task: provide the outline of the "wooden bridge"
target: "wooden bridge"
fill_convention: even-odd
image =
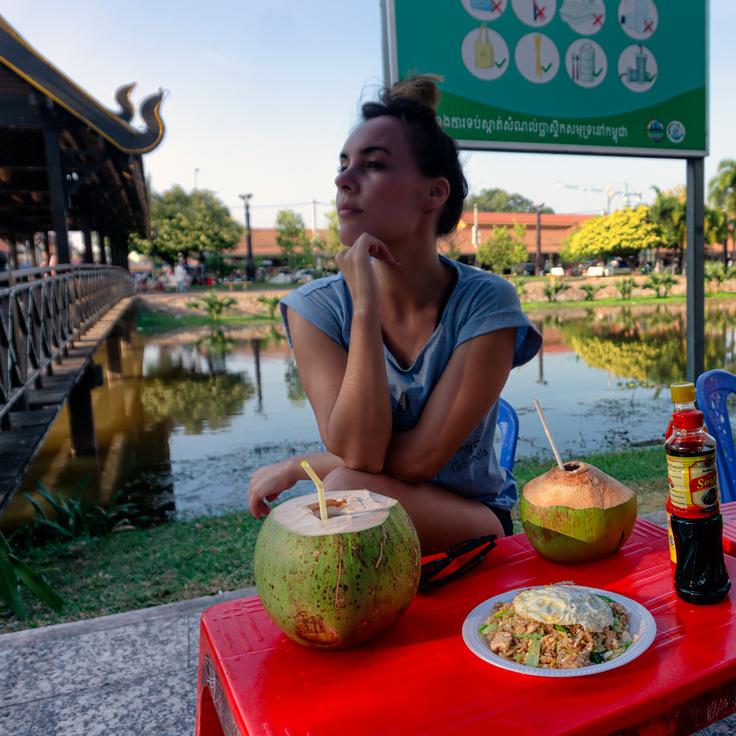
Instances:
[[[65,401],[69,402],[70,427],[73,451],[78,454],[90,454],[96,451],[90,391],[102,381],[91,359],[95,350],[114,328],[116,323],[129,304],[134,290],[133,279],[125,269],[113,266],[84,264],[29,269],[0,273],[0,514],[4,508]]]

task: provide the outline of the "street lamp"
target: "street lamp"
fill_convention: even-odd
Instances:
[[[542,262],[541,239],[541,211],[545,204],[545,203],[535,204],[536,215],[535,260],[535,275],[540,276],[542,273]]]
[[[247,252],[246,265],[246,280],[253,282],[255,279],[255,267],[253,255],[249,208],[249,201],[252,196],[252,193],[247,193],[238,195],[244,202],[246,237]]]

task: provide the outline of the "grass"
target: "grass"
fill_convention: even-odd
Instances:
[[[166,332],[175,329],[205,326],[257,326],[263,324],[271,324],[276,320],[270,320],[266,315],[244,316],[224,316],[217,320],[212,320],[207,315],[192,313],[174,314],[164,311],[147,309],[142,307],[138,309],[136,320],[136,327],[139,332],[148,333]]]
[[[86,537],[67,542],[56,542],[33,548],[16,550],[17,554],[41,573],[66,603],[63,612],[57,615],[29,596],[24,596],[30,614],[22,622],[0,609],[0,633],[107,615],[242,588],[253,584],[252,554],[260,523],[244,511],[218,517],[208,517],[185,522],[171,522],[144,530],[127,531],[96,538]]]
[[[125,531],[98,538],[83,538],[68,542],[56,542],[17,551],[31,566],[43,572],[49,582],[65,601],[64,611],[57,615],[24,593],[30,615],[22,621],[0,609],[0,632],[5,632],[101,616],[203,596],[253,585],[252,557],[256,537],[261,524],[244,511],[184,522],[171,522],[145,530]],[[610,454],[591,455],[582,457],[637,491],[641,513],[663,509],[666,495],[666,472],[661,446]],[[554,462],[520,461],[514,470],[520,487],[530,479],[550,469]],[[516,532],[522,530],[515,513]]]
[[[526,312],[533,312],[554,309],[597,307],[608,306],[635,306],[653,304],[686,303],[686,294],[659,298],[652,296],[637,296],[630,299],[612,298],[604,298],[586,301],[582,299],[549,301],[545,300],[522,302],[522,309]],[[732,299],[736,297],[736,292],[717,292],[713,293],[707,292],[706,299]]]

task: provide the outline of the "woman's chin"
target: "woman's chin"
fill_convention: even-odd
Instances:
[[[341,243],[347,247],[351,247],[364,231],[357,228],[347,223],[341,223],[339,230],[339,235]]]

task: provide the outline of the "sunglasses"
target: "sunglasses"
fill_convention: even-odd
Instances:
[[[495,547],[496,535],[485,535],[458,543],[449,548],[447,552],[428,560],[422,564],[418,591],[423,592],[428,592],[457,578],[474,568],[482,562],[489,551]]]

